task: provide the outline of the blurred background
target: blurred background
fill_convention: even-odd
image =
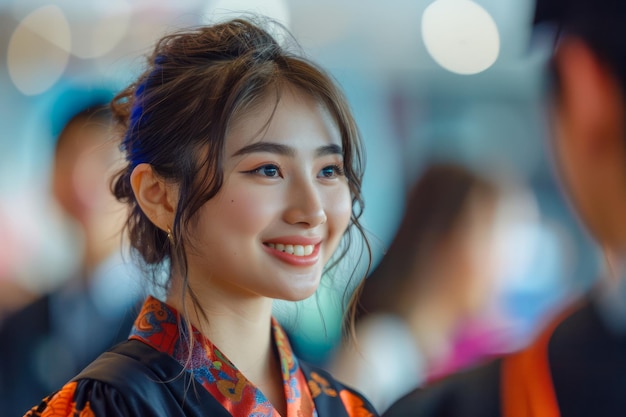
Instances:
[[[56,131],[62,118],[63,105],[58,99],[69,86],[106,86],[118,90],[139,73],[153,42],[168,31],[235,16],[241,10],[260,12],[283,22],[295,36],[308,56],[328,70],[339,82],[351,103],[366,146],[367,160],[364,188],[366,207],[362,220],[371,235],[375,266],[393,238],[402,215],[406,193],[423,169],[432,161],[454,161],[472,168],[501,185],[507,194],[498,206],[492,253],[498,264],[497,293],[484,309],[482,332],[489,332],[491,353],[511,349],[527,341],[546,315],[571,296],[588,286],[598,267],[596,250],[579,226],[562,196],[550,157],[545,94],[546,83],[545,66],[551,44],[538,33],[531,33],[532,0],[396,0],[392,1],[332,0],[171,0],[0,0],[0,299],[0,314],[5,314],[32,298],[60,286],[76,264],[81,242],[60,218],[51,197],[49,172]],[[286,323],[300,356],[321,364],[340,339],[341,293],[332,285],[322,288],[317,298],[301,304],[296,322]],[[286,311],[278,305],[276,314]]]

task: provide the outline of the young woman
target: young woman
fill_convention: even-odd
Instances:
[[[66,416],[74,415],[229,416],[366,416],[376,414],[366,400],[354,391],[334,381],[330,376],[299,361],[293,354],[283,331],[272,315],[272,299],[301,300],[314,294],[325,268],[351,228],[360,229],[362,163],[360,137],[345,99],[327,74],[308,61],[286,51],[260,26],[242,19],[167,36],[159,41],[144,74],[114,99],[113,110],[124,131],[122,145],[128,164],[114,180],[113,191],[117,198],[130,206],[127,227],[132,245],[155,280],[165,264],[169,273],[166,302],[148,296],[128,340],[107,352],[56,393],[27,415]]]

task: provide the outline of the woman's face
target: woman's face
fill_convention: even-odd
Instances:
[[[300,300],[312,295],[318,286],[325,265],[337,247],[349,223],[351,214],[351,197],[347,180],[343,173],[342,142],[336,125],[326,110],[310,97],[294,89],[285,89],[274,113],[275,99],[270,96],[253,111],[237,119],[227,135],[224,152],[224,183],[218,194],[198,211],[198,222],[192,233],[193,248],[188,255],[190,284],[195,291],[206,286],[212,293],[233,294],[239,297],[264,297],[289,300]]]

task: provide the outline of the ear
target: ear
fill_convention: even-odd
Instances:
[[[131,186],[135,195],[136,200],[144,213],[154,225],[167,232],[171,227],[174,221],[177,196],[177,189],[173,185],[169,185],[161,178],[156,175],[150,164],[143,163],[136,166],[131,175]]]
[[[558,111],[579,131],[577,137],[587,142],[581,144],[587,152],[601,151],[614,145],[609,141],[619,135],[619,141],[623,140],[623,132],[614,132],[616,128],[623,126],[623,98],[621,85],[611,70],[584,41],[576,38],[565,38],[556,50],[555,61],[560,79],[560,94],[558,98]]]

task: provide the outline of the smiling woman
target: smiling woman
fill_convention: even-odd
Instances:
[[[232,292],[237,298],[244,294],[258,299],[259,312],[266,316],[271,312],[271,299],[301,300],[313,294],[318,285],[324,268],[337,246],[350,221],[351,199],[347,178],[343,173],[343,158],[340,134],[328,111],[296,87],[283,86],[278,97],[274,93],[263,100],[257,111],[239,118],[226,134],[223,164],[224,183],[216,197],[206,202],[198,212],[190,236],[195,250],[187,255],[190,285],[204,309],[212,308],[219,302],[236,306],[235,300],[228,300]],[[172,303],[180,308],[178,292],[184,289],[174,285],[171,297]],[[173,210],[160,218],[164,230],[173,220]],[[282,250],[277,250],[276,245],[282,245]]]
[[[67,385],[32,410],[28,415],[117,415],[190,416],[210,415],[301,416],[361,416],[376,415],[366,399],[324,372],[296,359],[282,329],[272,315],[273,299],[296,301],[312,296],[338,247],[342,247],[338,257],[347,252],[352,228],[360,232],[362,163],[360,137],[347,103],[331,79],[320,68],[283,48],[258,24],[242,19],[169,35],[159,41],[143,75],[114,99],[113,109],[123,133],[121,145],[128,162],[113,181],[113,193],[131,208],[127,224],[130,240],[149,277],[156,278],[165,264],[169,269],[166,300],[148,297],[128,340],[103,355]]]

